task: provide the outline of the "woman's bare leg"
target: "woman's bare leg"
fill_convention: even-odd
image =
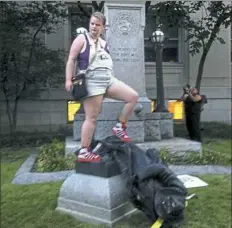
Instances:
[[[91,151],[89,150],[95,129],[96,125],[96,121],[100,112],[103,98],[103,95],[99,95],[97,96],[89,97],[87,98],[83,101],[83,105],[85,113],[85,120],[82,125],[81,134],[81,149],[78,156],[78,160],[81,161],[89,162],[94,161],[98,161],[100,160],[100,156],[91,153]]]
[[[100,95],[91,97],[85,99],[83,103],[85,114],[85,120],[82,125],[81,138],[81,146],[87,148],[90,146],[95,129],[96,121],[100,112],[101,108],[102,101],[103,99],[103,95]]]
[[[137,92],[129,86],[124,83],[123,82],[116,79],[112,84],[107,90],[106,93],[106,97],[112,98],[112,99],[124,101],[125,103],[124,107],[119,117],[119,122],[113,130],[117,136],[118,135],[122,139],[125,141],[129,141],[131,140],[128,136],[125,130],[128,119],[133,113],[135,107],[138,101],[139,96]]]

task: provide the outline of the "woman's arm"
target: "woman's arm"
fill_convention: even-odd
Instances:
[[[81,51],[83,47],[85,42],[85,38],[84,35],[81,34],[74,40],[70,49],[70,50],[67,63],[66,64],[66,81],[71,81],[73,75],[75,64],[76,59],[79,54]]]
[[[188,96],[188,94],[183,94],[180,98],[181,101],[185,101]]]
[[[197,102],[201,100],[202,99],[200,95],[193,96],[190,92],[189,95],[190,98],[193,102]]]

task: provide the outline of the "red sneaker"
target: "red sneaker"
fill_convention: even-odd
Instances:
[[[100,162],[101,161],[101,157],[97,154],[93,153],[86,148],[82,148],[82,150],[81,148],[78,154],[77,161],[80,162],[94,162],[92,163],[96,162]]]
[[[128,135],[126,131],[126,128],[122,126],[122,124],[121,123],[117,123],[115,127],[112,128],[112,132],[114,136],[115,135],[119,137],[122,141],[127,142],[131,142],[132,140]]]

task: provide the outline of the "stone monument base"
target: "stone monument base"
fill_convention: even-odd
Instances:
[[[155,148],[159,150],[163,148],[167,150],[168,152],[172,154],[183,155],[186,153],[191,152],[195,152],[202,153],[202,146],[200,142],[192,141],[187,139],[181,138],[173,138],[171,139],[166,139],[159,141],[150,141],[141,143],[137,143],[135,144],[141,148],[141,149],[146,150],[151,148]],[[65,144],[65,155],[71,154],[78,150],[80,147],[80,141],[73,140],[73,138],[71,137],[66,137]]]
[[[97,119],[95,135],[94,136],[96,140],[101,140],[107,137],[112,134],[112,129],[118,121],[121,111],[125,103],[120,101],[109,99],[105,99],[102,104],[101,112]],[[133,115],[128,123],[128,134],[137,142],[143,142],[145,137],[144,121],[146,112],[150,112],[151,108],[151,101],[146,98],[141,98],[140,96],[138,105],[141,105],[140,113]],[[76,113],[74,118],[73,129],[73,136],[74,140],[81,140],[81,127],[85,118],[85,114],[80,114]]]
[[[95,224],[105,224],[110,226],[110,227],[116,223],[123,218],[137,211],[133,206],[128,200],[128,198],[125,187],[125,183],[120,174],[119,175],[107,178],[79,173],[75,173],[68,177],[64,182],[61,188],[59,193],[58,204],[56,210],[63,213],[70,215],[76,218],[81,221],[90,223]]]
[[[147,141],[159,141],[163,139],[168,139],[173,138],[173,125],[172,114],[167,112],[159,113],[146,113],[142,112],[138,114],[131,117],[127,124],[127,131],[129,135],[133,140],[133,141],[137,143],[141,143]],[[112,134],[112,129],[118,121],[116,113],[112,114],[111,114],[110,110],[108,114],[102,112],[98,118],[96,125],[96,130],[94,136],[96,140],[101,140],[107,137]],[[81,127],[85,117],[84,114],[76,114],[74,119],[73,130],[73,136],[74,140],[79,141],[81,138]]]

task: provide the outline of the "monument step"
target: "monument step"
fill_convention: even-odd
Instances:
[[[202,147],[201,143],[182,138],[175,137],[171,139],[166,139],[159,141],[152,141],[140,143],[136,143],[136,145],[140,147],[141,149],[146,150],[152,148],[158,149],[158,150],[162,149],[166,149],[169,153],[181,155],[190,152],[197,152],[202,153]],[[67,155],[73,153],[80,148],[80,141],[74,141],[72,136],[67,136],[65,142],[65,155]]]

